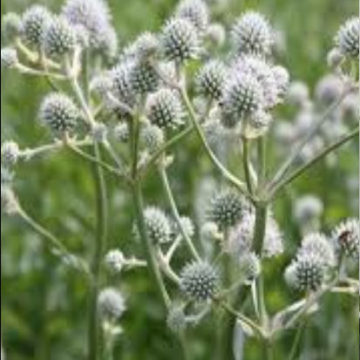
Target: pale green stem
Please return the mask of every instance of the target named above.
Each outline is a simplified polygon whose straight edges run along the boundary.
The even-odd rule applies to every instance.
[[[283,188],[292,182],[300,176],[311,167],[319,161],[338,148],[345,144],[349,141],[355,138],[359,135],[359,127],[354,130],[326,148],[307,162],[294,171],[294,172],[287,177],[281,181],[271,190],[270,197],[274,197],[275,194]]]
[[[247,186],[247,188],[250,194],[253,192],[252,181],[249,166],[249,142],[247,138],[243,137],[242,141],[243,147],[243,154],[242,158],[243,162],[244,173]]]
[[[192,255],[198,262],[201,258],[193,243],[191,239],[184,228],[174,197],[170,186],[165,167],[164,165],[160,165],[159,170],[162,182],[172,211],[174,217],[179,227],[181,233]]]

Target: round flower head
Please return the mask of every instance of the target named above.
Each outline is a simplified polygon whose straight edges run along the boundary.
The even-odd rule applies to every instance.
[[[109,36],[110,20],[110,15],[108,7],[105,1],[101,0],[67,0],[62,10],[62,15],[73,25],[80,25],[87,30],[89,39],[90,47],[94,49],[98,49],[104,46],[104,39]]]
[[[275,80],[277,84],[278,94],[281,98],[285,95],[288,89],[290,80],[290,76],[288,70],[281,66],[273,66],[272,70]]]
[[[162,129],[170,128],[171,129],[176,128],[182,124],[182,120],[183,114],[181,102],[176,92],[172,90],[164,88],[159,90],[155,93],[150,95],[147,102],[146,107],[146,114],[151,123],[157,126]]]
[[[311,195],[306,195],[296,200],[294,207],[294,211],[293,209],[295,219],[301,224],[303,224],[311,220],[311,219],[318,218],[322,215],[324,208],[322,201],[318,197]]]
[[[1,49],[1,68],[14,68],[18,63],[18,57],[16,49],[8,47],[6,48]]]
[[[98,300],[98,307],[100,315],[103,320],[116,320],[120,318],[126,309],[124,297],[123,297],[122,293],[115,288],[110,287],[104,289],[99,293]]]
[[[240,73],[236,71],[229,74],[229,78],[226,82],[224,88],[223,96],[221,101],[224,113],[230,116],[238,122],[254,113],[256,111],[263,106],[264,101],[263,96],[263,92],[259,83],[254,76],[246,73]],[[223,122],[224,125],[229,125],[225,122]]]
[[[301,258],[315,254],[318,258],[320,262],[321,262],[326,266],[332,267],[336,264],[334,249],[330,242],[329,242],[325,236],[319,233],[313,233],[309,234],[303,238],[300,249],[298,250],[297,257]]]
[[[105,143],[107,140],[108,134],[108,130],[107,126],[103,123],[97,123],[99,122],[95,123],[94,123],[91,129],[90,134],[93,140],[98,143]]]
[[[91,79],[90,84],[90,91],[94,93],[100,97],[100,99],[106,99],[108,93],[112,91],[112,87],[113,85],[111,76],[107,73],[103,73],[98,75],[97,75]]]
[[[51,18],[49,11],[45,7],[38,5],[34,5],[27,10],[24,14],[22,20],[22,26],[21,31],[22,35],[26,42],[31,45],[39,47],[41,44],[44,32],[47,25]]]
[[[9,142],[4,142],[4,143],[1,147],[1,156],[2,164],[5,166],[10,166],[8,167],[15,165],[17,161],[20,154],[20,152],[18,144],[12,141],[7,141]]]
[[[69,53],[74,49],[76,42],[76,35],[72,27],[65,18],[59,17],[54,17],[48,24],[45,28],[44,32],[43,41],[43,48],[46,54],[51,57],[58,57],[63,56]]]
[[[164,142],[164,132],[158,126],[149,124],[149,125],[144,126],[141,130],[140,137],[141,135],[141,140],[143,144],[149,152],[153,152],[160,148],[160,147]]]
[[[184,306],[175,304],[175,305],[171,306],[168,313],[167,320],[167,325],[170,330],[178,334],[185,330],[187,325],[186,321],[186,317],[184,311]]]
[[[307,255],[299,257],[286,269],[285,276],[288,285],[299,291],[315,291],[319,289],[324,282],[325,274],[325,268],[323,263],[316,253],[311,253]]]
[[[357,17],[350,19],[346,21],[344,25],[342,25],[338,32],[336,36],[336,43],[341,52],[346,56],[350,57],[355,58],[359,57],[359,43],[360,23],[360,19]]]
[[[180,280],[180,287],[184,294],[194,301],[199,302],[210,300],[215,294],[217,290],[219,281],[219,277],[217,271],[213,266],[208,263],[203,261],[193,262],[186,265],[183,269],[181,273]]]
[[[130,76],[130,83],[133,90],[138,94],[144,94],[155,91],[158,88],[160,80],[155,68],[149,61],[136,61],[132,69]]]
[[[222,95],[223,87],[226,76],[226,69],[224,65],[220,62],[216,60],[210,61],[201,68],[196,77],[196,85],[199,92],[205,96],[211,99],[219,100]]]
[[[257,54],[267,54],[270,52],[273,40],[272,30],[267,20],[261,14],[251,11],[244,13],[244,15],[238,19],[232,28],[231,35],[233,47],[237,53],[242,54],[254,53]]]
[[[317,85],[315,91],[315,96],[322,104],[326,105],[330,105],[338,99],[341,95],[343,91],[344,85],[343,81],[339,77],[330,74],[326,76],[322,79],[320,81]]]
[[[121,123],[117,125],[114,129],[114,138],[118,141],[123,143],[127,143],[129,140],[130,135],[129,131],[129,127],[127,123],[125,122],[121,122]]]
[[[3,16],[2,21],[1,32],[3,35],[5,40],[9,42],[11,42],[20,34],[21,28],[21,20],[20,16],[15,13],[11,12],[9,12]]]
[[[75,104],[67,95],[60,93],[52,93],[45,98],[42,103],[40,109],[40,118],[53,132],[56,136],[61,135],[66,132],[72,131],[75,127],[79,116],[79,111]]]
[[[154,244],[168,243],[171,239],[171,227],[170,222],[168,218],[163,211],[155,207],[149,207],[145,209],[144,213],[147,235],[149,237],[149,241]]]
[[[167,60],[176,62],[177,63],[181,63],[187,60],[197,58],[200,51],[200,41],[195,27],[190,21],[180,18],[176,18],[167,22],[162,31],[160,39],[160,46],[164,55]]]
[[[336,47],[332,49],[331,49],[327,56],[327,63],[330,68],[334,70],[336,70],[341,64],[344,60],[344,56],[341,51],[337,48]]]
[[[104,262],[107,269],[112,273],[120,273],[124,266],[125,262],[125,258],[123,254],[120,250],[115,249],[108,252],[105,257]]]
[[[182,0],[179,4],[175,13],[176,17],[181,18],[187,19],[189,21],[195,26],[197,30],[201,31],[205,31],[208,25],[209,21],[209,13],[207,5],[201,0]]]
[[[342,253],[346,256],[353,259],[357,260],[359,257],[360,225],[358,219],[348,219],[336,227],[332,235],[333,240],[338,251]]]
[[[241,219],[243,213],[244,207],[244,200],[238,193],[231,189],[225,189],[216,194],[211,201],[210,206],[208,210],[208,220],[214,222],[222,229],[233,226]]]
[[[96,47],[94,47],[97,53],[106,61],[112,64],[117,55],[118,51],[118,37],[116,31],[113,26],[109,25],[103,28],[98,36],[97,43]]]
[[[112,91],[116,99],[124,103],[130,107],[134,106],[135,100],[135,96],[134,91],[131,84],[130,77],[131,71],[132,73],[133,63],[129,62],[122,62],[116,66],[111,70],[109,74],[112,82]],[[124,115],[125,110],[121,108],[116,104],[109,100],[109,107],[116,111],[121,115]]]

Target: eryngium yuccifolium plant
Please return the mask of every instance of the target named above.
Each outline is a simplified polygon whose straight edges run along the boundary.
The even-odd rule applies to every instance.
[[[114,273],[116,274],[121,272],[123,268],[125,263],[125,259],[124,255],[120,250],[114,249],[115,250],[110,250],[106,255],[104,259],[104,263],[107,269],[110,273]]]
[[[212,197],[207,213],[208,220],[218,225],[222,229],[234,226],[241,218],[243,214],[246,204],[243,199],[241,195],[232,189],[224,189]]]
[[[183,18],[188,20],[200,31],[205,31],[209,23],[209,12],[208,8],[206,4],[203,0],[181,0],[175,12],[175,16],[179,18]]]
[[[98,300],[98,305],[99,313],[103,320],[118,320],[122,315],[126,309],[125,300],[123,295],[120,291],[115,288],[110,287],[104,289],[99,293]]]
[[[39,5],[35,5],[31,7],[23,14],[21,32],[22,36],[27,43],[35,47],[40,47],[43,39],[44,32],[48,24],[51,19],[51,15],[49,11],[44,7]]]
[[[177,93],[171,89],[163,88],[150,95],[147,101],[145,113],[152,124],[157,126],[162,129],[173,129],[179,127],[183,122],[183,112],[182,105]]]
[[[76,42],[76,35],[74,29],[65,18],[59,17],[53,17],[49,23],[44,30],[43,41],[43,48],[46,54],[50,57],[58,57],[63,56],[70,53],[74,49]]]
[[[336,36],[336,44],[342,53],[346,56],[353,58],[359,58],[359,44],[360,22],[360,18],[354,16],[354,18],[347,20],[341,27],[338,32]]]
[[[212,100],[219,100],[222,95],[224,82],[227,74],[225,65],[221,62],[216,60],[211,60],[202,67],[199,71],[197,75],[195,80],[197,89],[199,93]]]
[[[197,302],[201,302],[209,300],[215,295],[219,285],[219,276],[216,268],[215,268],[210,264],[203,261],[199,262],[195,261],[186,265],[181,272],[180,283],[180,287],[184,294],[191,299]]]
[[[6,47],[6,48],[1,49],[1,68],[11,68],[15,67],[18,63],[19,62],[17,53],[16,49],[10,47]]]
[[[180,18],[173,18],[166,23],[162,30],[160,41],[161,41],[160,46],[162,52],[167,60],[180,64],[187,60],[194,59],[199,56],[201,48],[201,41],[199,35],[195,26],[188,20]]]
[[[53,93],[46,96],[41,105],[39,116],[41,121],[47,126],[48,126],[55,136],[60,136],[68,132],[72,132],[76,126],[80,114],[78,109],[72,100],[66,95],[62,93]]]
[[[144,94],[155,91],[159,87],[160,80],[156,70],[152,64],[149,61],[139,60],[133,64],[130,75],[130,84],[133,90],[137,94]]]
[[[144,146],[150,153],[155,151],[160,148],[160,146],[164,144],[165,136],[163,130],[157,126],[149,124],[142,127],[140,136],[142,142]]]
[[[299,291],[315,291],[319,289],[323,283],[325,278],[325,271],[326,269],[323,263],[321,258],[318,254],[314,253],[309,253],[304,256],[300,256],[286,269],[285,274],[285,279],[289,286]]]
[[[357,219],[348,219],[337,226],[333,232],[332,237],[336,248],[338,252],[343,253],[347,257],[357,260],[359,257],[360,228],[359,220]]]
[[[2,18],[1,32],[7,42],[11,42],[15,40],[19,35],[21,30],[21,18],[18,14],[14,13],[6,13]]]
[[[249,11],[242,15],[234,24],[231,31],[231,39],[234,50],[239,54],[253,54],[264,55],[269,54],[273,41],[273,33],[269,23],[265,17],[257,12]]]
[[[168,243],[171,239],[171,227],[170,220],[164,212],[158,208],[154,207],[149,207],[145,209],[144,214],[147,235],[152,244],[159,244]]]
[[[184,312],[184,305],[174,304],[170,307],[167,318],[167,325],[169,329],[175,333],[179,333],[179,334],[185,330],[187,325],[186,318],[186,316]]]

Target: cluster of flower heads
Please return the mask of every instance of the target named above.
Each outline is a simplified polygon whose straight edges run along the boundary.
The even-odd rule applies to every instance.
[[[295,258],[285,271],[285,279],[289,286],[299,291],[304,291],[308,292],[315,291],[332,279],[333,270],[342,266],[341,264],[348,259],[357,260],[359,256],[360,226],[358,219],[348,219],[335,228],[332,234],[328,237],[320,233],[310,233],[303,238],[300,248],[298,250]]]

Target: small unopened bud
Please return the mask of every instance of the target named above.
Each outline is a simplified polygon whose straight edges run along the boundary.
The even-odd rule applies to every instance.
[[[115,249],[108,252],[105,257],[104,262],[106,267],[109,272],[114,273],[120,273],[122,270],[125,264],[125,258],[123,253],[119,250]]]
[[[94,124],[91,131],[91,135],[95,142],[102,143],[104,143],[105,142],[107,138],[108,130],[105,124],[101,123],[98,123]]]
[[[4,143],[1,148],[1,159],[4,166],[11,166],[15,165],[18,159],[20,151],[19,148],[18,144],[12,141],[7,141],[9,142],[4,142]]]
[[[18,64],[18,60],[17,51],[13,48],[5,48],[1,49],[1,68],[13,68]]]

